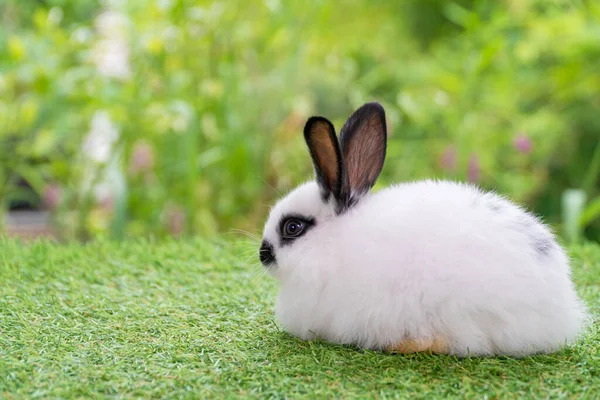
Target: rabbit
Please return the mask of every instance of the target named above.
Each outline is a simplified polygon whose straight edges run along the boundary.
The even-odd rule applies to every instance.
[[[338,140],[332,123],[322,116],[309,117],[304,128],[304,136],[314,167],[315,179],[297,187],[272,207],[264,228],[259,257],[268,272],[278,281],[279,289],[275,313],[278,323],[290,334],[304,340],[316,340],[376,351],[407,353],[425,352],[458,356],[522,356],[554,352],[576,341],[584,331],[588,317],[587,307],[575,292],[567,256],[549,228],[536,217],[500,195],[482,191],[472,184],[440,180],[425,180],[394,185],[371,192],[383,166],[386,154],[387,132],[384,108],[376,101],[359,107],[342,126]]]

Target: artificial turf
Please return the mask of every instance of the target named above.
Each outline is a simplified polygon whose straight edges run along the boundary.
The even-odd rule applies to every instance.
[[[263,398],[507,398],[600,398],[600,247],[589,244],[572,248],[574,278],[594,317],[594,323],[581,342],[556,354],[517,359],[509,358],[459,359],[447,356],[385,354],[316,342],[303,342],[287,335],[278,328],[273,316],[276,287],[272,279],[264,275],[256,262],[256,247],[240,241],[214,240],[105,242],[63,245],[40,242],[28,245],[0,238],[0,398]]]

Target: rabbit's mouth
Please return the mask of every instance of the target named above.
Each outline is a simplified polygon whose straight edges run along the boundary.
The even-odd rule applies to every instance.
[[[271,243],[264,239],[259,250],[259,257],[261,262],[265,268],[271,268],[276,266],[276,259],[273,246]]]

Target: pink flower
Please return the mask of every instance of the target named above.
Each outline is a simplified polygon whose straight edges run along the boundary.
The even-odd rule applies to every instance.
[[[527,154],[531,152],[533,148],[533,143],[529,137],[522,133],[518,134],[513,141],[513,145],[517,151],[521,152],[519,153]]]
[[[144,172],[150,171],[154,166],[154,152],[152,146],[145,142],[139,141],[134,144],[130,161],[129,169],[131,173],[135,173]]]
[[[480,179],[480,164],[478,156],[474,154],[469,158],[468,167],[468,178],[470,182],[478,182]]]
[[[60,202],[61,198],[61,189],[55,182],[50,184],[46,185],[42,194],[42,202],[44,206],[51,210],[55,210],[58,206]]]
[[[442,169],[450,171],[454,171],[456,169],[457,153],[456,147],[454,145],[450,145],[449,144],[440,158],[440,165]]]
[[[115,197],[114,190],[109,183],[103,182],[105,183],[100,183],[95,186],[94,191],[96,203],[103,210],[111,213],[114,209],[115,203]]]
[[[165,215],[166,219],[166,225],[168,232],[175,236],[179,236],[184,232],[185,226],[186,218],[184,210],[180,207],[176,206],[169,206],[166,211]]]
[[[107,196],[103,198],[102,198],[100,202],[100,207],[105,210],[110,212],[114,210],[115,203],[114,200],[113,196]]]

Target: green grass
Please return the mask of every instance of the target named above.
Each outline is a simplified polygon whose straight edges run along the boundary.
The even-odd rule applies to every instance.
[[[256,249],[241,242],[203,241],[198,239],[189,241],[106,243],[62,246],[44,243],[25,246],[13,241],[0,241],[0,398],[112,397],[117,398],[221,398],[244,397],[279,398],[486,398],[598,398],[600,394],[600,331],[597,320],[600,310],[600,248],[588,245],[572,249],[574,275],[580,291],[590,305],[596,319],[594,325],[582,342],[557,354],[522,359],[500,358],[459,360],[453,357],[424,355],[390,355],[315,342],[303,342],[287,335],[278,329],[273,318],[273,307],[277,286],[247,257],[256,255]]]

